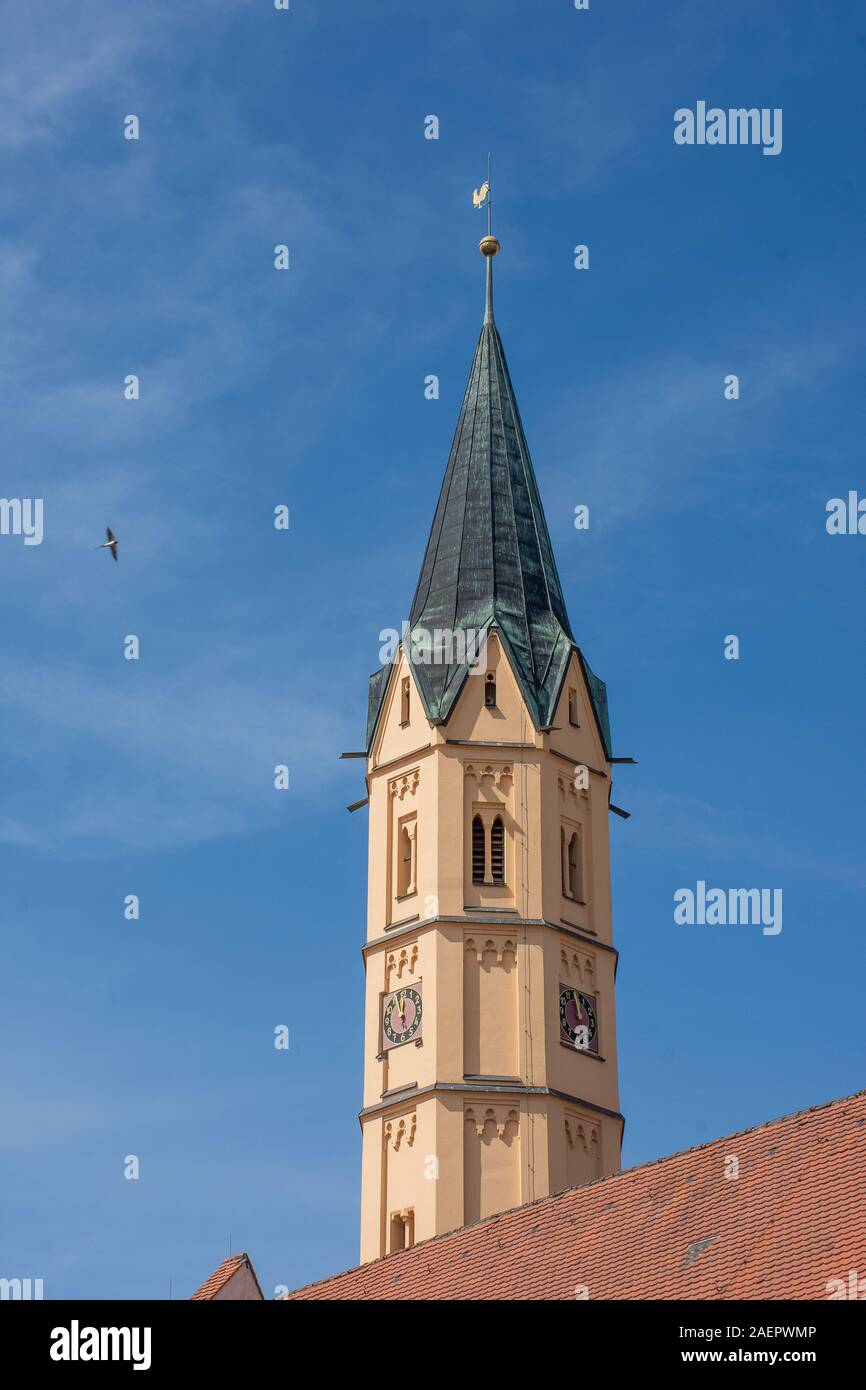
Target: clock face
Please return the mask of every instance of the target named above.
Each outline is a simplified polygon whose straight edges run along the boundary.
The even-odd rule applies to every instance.
[[[387,1050],[420,1037],[422,1014],[422,1001],[419,988],[405,987],[385,995],[383,999],[383,1050]]]
[[[581,1050],[598,1053],[598,1045],[596,997],[582,992],[570,986],[560,984],[560,998],[559,1003],[561,1040]]]

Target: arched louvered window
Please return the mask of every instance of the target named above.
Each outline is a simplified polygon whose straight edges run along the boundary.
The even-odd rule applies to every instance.
[[[568,846],[568,884],[569,896],[577,901],[581,900],[580,847],[578,832],[573,832],[570,838]]]
[[[485,684],[485,707],[492,708],[496,707],[497,700],[496,693],[496,681],[495,674],[491,672],[487,674]]]
[[[477,815],[473,818],[472,827],[472,884],[483,884],[485,880],[485,832],[481,817]]]
[[[494,884],[503,884],[505,880],[505,846],[504,827],[502,819],[498,815],[493,823],[491,831],[491,860],[492,880]]]

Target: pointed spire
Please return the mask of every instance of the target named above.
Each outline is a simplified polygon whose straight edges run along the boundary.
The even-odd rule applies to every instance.
[[[484,636],[495,630],[516,677],[535,728],[549,731],[573,652],[580,660],[605,753],[610,759],[610,731],[605,683],[594,675],[573,638],[545,517],[502,345],[493,317],[493,258],[500,249],[492,228],[488,153],[488,180],[473,192],[474,207],[488,207],[488,229],[477,248],[487,261],[484,319],[475,352],[409,618],[409,637],[404,645],[429,720],[440,725],[448,720],[471,669],[481,669]],[[372,747],[392,667],[387,664],[370,676],[370,706],[367,718],[367,750]]]
[[[507,650],[537,728],[547,726],[574,645],[546,522],[501,341],[493,318],[492,261],[501,246],[490,230],[478,246],[487,263],[484,323],[478,341],[410,617],[410,631],[477,631],[496,628]],[[455,659],[438,662],[427,659],[413,664],[429,718],[447,720],[467,673],[467,662]]]
[[[572,635],[543,509],[501,341],[493,316],[492,262],[501,245],[492,232],[492,219],[488,200],[488,231],[478,248],[486,260],[485,313],[410,614],[407,651],[429,720],[441,724],[449,719],[477,651],[480,633],[497,632],[537,730],[549,730],[571,655],[577,651],[607,758],[611,747],[605,684],[592,673]],[[387,664],[371,676],[366,747],[369,751],[380,716],[391,670]],[[464,657],[456,640],[450,654],[430,653],[430,639],[454,638],[458,632],[466,635]],[[472,194],[475,207],[481,208],[490,191],[489,180]]]

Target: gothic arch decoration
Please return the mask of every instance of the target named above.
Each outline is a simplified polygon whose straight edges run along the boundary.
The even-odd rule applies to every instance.
[[[575,777],[559,772],[557,776],[560,799],[563,803],[573,802],[575,808],[578,804],[578,799],[589,801],[589,787],[577,788]]]
[[[405,1116],[392,1118],[385,1122],[383,1133],[385,1145],[391,1147],[398,1152],[404,1143],[408,1148],[413,1146],[415,1138],[417,1118],[415,1112]]]
[[[472,937],[466,939],[464,946],[465,953],[475,959],[480,963],[513,965],[516,961],[516,943],[511,937],[503,938],[501,935],[497,937],[490,936],[483,939]]]
[[[567,1142],[570,1148],[578,1151],[595,1160],[600,1157],[600,1139],[598,1123],[590,1120],[586,1117],[567,1113],[565,1117],[565,1130]]]
[[[464,1108],[464,1120],[472,1129],[477,1137],[490,1141],[497,1138],[511,1140],[517,1137],[519,1130],[519,1113],[517,1109],[504,1106],[473,1106]]]
[[[483,1100],[464,1105],[464,1219],[467,1223],[520,1204],[521,1198],[521,1142],[519,1109],[512,1104]]]
[[[390,780],[388,786],[390,797],[396,797],[402,801],[408,795],[414,795],[419,783],[420,775],[420,770],[416,768]]]
[[[577,950],[569,943],[562,945],[560,954],[561,968],[566,979],[587,985],[594,984],[596,980],[595,960],[591,953]]]
[[[391,951],[386,958],[385,985],[387,990],[392,975],[396,974],[397,979],[402,979],[405,974],[414,975],[417,967],[419,956],[419,947],[417,942],[407,945],[398,951]]]
[[[497,789],[503,796],[507,796],[513,779],[513,770],[511,764],[487,764],[465,763],[464,768],[464,776],[476,780],[480,786],[486,783],[488,787]]]

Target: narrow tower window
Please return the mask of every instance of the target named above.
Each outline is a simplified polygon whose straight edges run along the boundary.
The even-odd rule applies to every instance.
[[[580,859],[580,844],[578,834],[575,830],[570,837],[568,847],[568,896],[578,901],[582,898],[581,888]]]
[[[408,724],[410,717],[410,679],[408,676],[402,679],[401,688],[401,724]]]
[[[486,677],[485,686],[485,707],[490,708],[495,708],[497,703],[496,690],[496,678],[494,672],[489,672]]]
[[[391,1216],[390,1248],[389,1253],[393,1253],[399,1250],[411,1248],[414,1244],[414,1209],[410,1209],[396,1213]]]
[[[568,695],[568,715],[570,724],[574,726],[579,726],[578,713],[577,693],[576,689],[569,688]]]
[[[416,892],[416,842],[417,823],[414,818],[403,823],[400,828],[398,844],[397,897],[410,896]]]
[[[505,880],[504,867],[505,846],[504,841],[504,826],[501,817],[497,816],[493,823],[491,833],[491,855],[492,877],[494,884],[503,884]]]
[[[485,879],[485,832],[481,817],[475,814],[472,824],[472,884],[483,884]]]
[[[405,1229],[401,1213],[396,1213],[391,1218],[391,1227],[390,1254],[405,1248]]]

